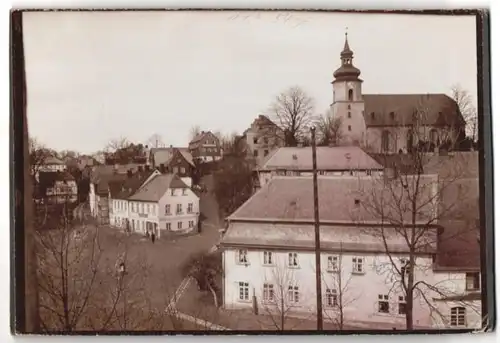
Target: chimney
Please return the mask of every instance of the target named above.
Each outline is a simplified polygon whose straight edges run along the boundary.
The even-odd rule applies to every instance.
[[[127,177],[131,178],[133,174],[132,171],[132,169],[128,169],[127,172]]]
[[[138,167],[138,172],[143,172],[143,167],[144,166],[140,165]]]
[[[160,171],[163,175],[165,172],[165,166],[162,162],[160,165]]]

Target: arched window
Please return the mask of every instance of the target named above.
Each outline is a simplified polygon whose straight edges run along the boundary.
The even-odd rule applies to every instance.
[[[390,147],[390,135],[389,131],[385,130],[382,132],[381,145],[382,152],[388,152]]]
[[[349,89],[348,92],[348,100],[351,101],[353,100],[353,89]]]

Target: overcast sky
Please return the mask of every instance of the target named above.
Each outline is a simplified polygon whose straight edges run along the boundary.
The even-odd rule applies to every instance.
[[[258,114],[265,113],[276,95],[294,85],[302,87],[315,101],[317,113],[325,112],[332,100],[331,89],[332,73],[340,64],[340,56],[347,26],[350,46],[354,53],[354,65],[360,69],[364,93],[449,93],[452,85],[458,83],[477,99],[476,33],[474,16],[438,16],[306,13],[242,12],[237,16],[235,12],[36,12],[24,14],[29,126],[30,134],[51,148],[59,150],[68,149],[89,153],[103,148],[110,139],[122,136],[136,142],[144,142],[155,133],[160,134],[166,145],[187,146],[190,127],[200,125],[202,129],[227,133],[244,131]]]

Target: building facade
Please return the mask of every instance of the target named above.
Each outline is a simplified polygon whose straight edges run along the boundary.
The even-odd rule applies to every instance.
[[[189,144],[189,152],[191,153],[193,160],[197,160],[202,163],[205,162],[211,162],[221,160],[223,153],[220,141],[212,132],[208,131],[201,131],[197,136],[193,138]]]
[[[465,121],[456,102],[445,94],[364,94],[362,90],[363,81],[360,77],[361,71],[354,66],[353,59],[354,55],[349,45],[346,34],[345,46],[340,55],[341,59],[341,66],[333,73],[332,90],[333,101],[330,107],[334,116],[341,119],[342,144],[359,145],[371,152],[378,153],[401,153],[410,152],[414,149],[423,148],[432,151],[441,147],[451,148],[465,137]]]
[[[410,230],[411,224],[402,228],[376,218],[366,204],[372,195],[387,194],[373,186],[373,177],[318,177],[319,200],[322,295],[326,321],[336,322],[341,312],[346,323],[367,327],[405,329],[406,294],[402,285],[408,281],[410,253],[408,245],[401,230]],[[251,308],[256,304],[259,312],[274,315],[282,313],[292,317],[307,317],[316,312],[314,233],[312,181],[310,177],[275,177],[228,218],[228,228],[222,239],[224,276],[223,287],[223,302],[226,309]],[[415,249],[413,275],[419,291],[414,292],[413,323],[415,329],[444,328],[481,328],[480,285],[478,243],[467,223],[447,225],[437,222],[428,222],[439,205],[430,200],[436,197],[437,179],[436,175],[424,175],[419,181],[426,185],[423,209],[416,218],[416,229],[420,236],[419,250]],[[410,215],[406,213],[403,221],[408,222]],[[388,203],[384,208],[392,208]]]
[[[331,176],[357,176],[378,175],[382,173],[384,168],[360,148],[355,146],[344,146],[340,147],[316,147],[317,159],[317,165],[318,175]],[[256,177],[256,189],[266,184],[275,176],[312,176],[313,172],[312,157],[312,151],[311,147],[281,147],[272,152],[262,164],[255,169]]]
[[[259,165],[271,153],[277,148],[284,146],[284,141],[285,139],[283,131],[265,115],[259,115],[252,123],[249,129],[244,132],[243,136],[245,143],[245,149],[249,157],[255,159],[256,164]]]

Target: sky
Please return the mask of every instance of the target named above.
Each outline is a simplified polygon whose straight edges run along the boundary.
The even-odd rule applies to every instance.
[[[24,14],[24,23],[28,102],[28,123],[30,135],[52,149],[92,153],[105,147],[110,140],[123,137],[138,143],[145,143],[154,134],[159,134],[166,145],[187,146],[191,127],[198,125],[204,130],[242,133],[259,114],[267,114],[270,106],[277,95],[292,86],[299,86],[314,99],[316,114],[324,113],[332,101],[331,84],[333,73],[340,65],[340,53],[344,44],[346,27],[350,46],[354,53],[353,64],[360,69],[364,93],[449,93],[453,84],[459,84],[477,100],[476,25],[474,16],[448,16],[291,12],[178,12],[33,12]]]

